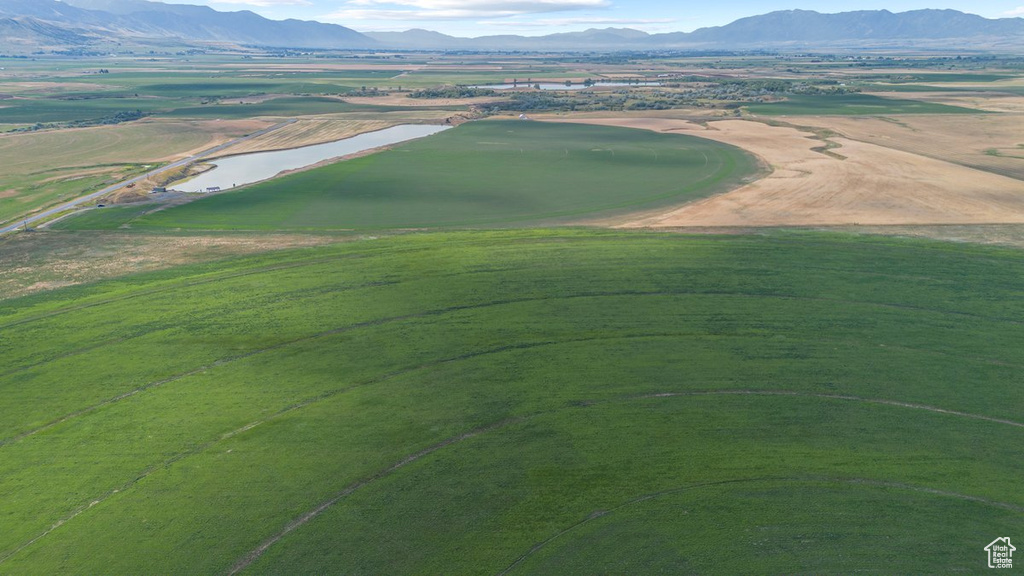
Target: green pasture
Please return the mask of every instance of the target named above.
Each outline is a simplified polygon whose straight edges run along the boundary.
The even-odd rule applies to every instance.
[[[211,142],[213,135],[207,130],[199,130],[189,122],[135,122],[118,125],[62,131],[44,131],[0,136],[0,154],[3,158],[3,170],[0,174],[0,192],[7,191],[0,198],[0,223],[42,207],[96,190],[104,184],[116,182],[119,177],[145,170],[144,166],[156,167],[160,161],[174,154],[203,147]],[[229,130],[227,135],[240,136],[244,133],[231,134]]]
[[[1024,437],[1022,252],[960,244],[805,233],[713,237],[565,229],[409,234],[195,265],[45,293],[0,303],[0,520],[0,574],[252,574],[941,573],[985,571],[986,543],[1024,530],[1024,462],[1018,452]]]
[[[978,114],[984,111],[962,107],[914,100],[886,98],[862,93],[839,95],[788,95],[785,101],[750,105],[744,106],[753,114],[770,116],[775,115],[867,115],[916,114]]]
[[[41,123],[87,121],[109,117],[119,112],[132,112],[136,110],[161,117],[178,118],[223,118],[238,119],[262,116],[279,116],[283,117],[350,112],[385,112],[411,110],[413,107],[364,105],[350,104],[336,98],[318,97],[285,96],[253,104],[239,104],[230,102],[202,104],[194,100],[171,98],[119,97],[115,98],[101,97],[73,100],[51,99],[35,99],[13,100],[0,109],[0,123]]]
[[[0,123],[20,123],[25,124],[67,122],[96,120],[112,116],[120,112],[132,112],[139,110],[145,113],[157,113],[175,108],[177,104],[171,99],[135,97],[131,95],[103,96],[90,97],[79,99],[33,98],[4,101],[4,107],[0,108]]]
[[[522,224],[546,220],[579,218],[686,201],[730,188],[756,172],[755,159],[737,148],[703,139],[631,129],[567,124],[511,121],[473,122],[373,155],[331,165],[163,210],[130,223],[139,228],[233,229],[370,229]],[[87,230],[87,225],[72,219],[65,226]]]
[[[86,176],[78,176],[69,171],[58,171],[51,174],[52,179],[42,182],[25,179],[4,179],[0,180],[14,186],[18,193],[0,198],[0,223],[17,221],[19,217],[30,214],[40,209],[82,196],[106,186],[138,174],[145,171],[138,166],[122,165],[112,167],[99,173]]]
[[[80,228],[91,230],[113,230],[118,229],[132,220],[156,207],[150,203],[141,204],[133,204],[109,206],[92,210],[82,211],[71,216],[53,222],[49,227],[54,230],[72,230]]]
[[[376,112],[381,113],[413,110],[413,107],[393,106],[383,106],[363,104],[351,104],[338,99],[325,97],[302,97],[293,96],[277,98],[254,104],[233,104],[228,101],[222,104],[197,105],[180,107],[166,114],[165,117],[182,118],[213,118],[236,119],[264,116],[286,117],[354,112]]]

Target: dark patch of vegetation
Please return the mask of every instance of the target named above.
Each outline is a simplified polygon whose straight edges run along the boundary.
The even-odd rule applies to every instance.
[[[468,98],[492,96],[496,94],[494,90],[483,88],[475,88],[467,86],[443,86],[443,87],[423,89],[414,91],[407,96],[411,98],[434,99],[461,99]]]
[[[48,129],[77,128],[107,125],[112,125],[139,120],[150,115],[140,110],[118,112],[114,114],[94,119],[52,123],[37,123],[30,126],[12,130],[12,132],[29,132]]]

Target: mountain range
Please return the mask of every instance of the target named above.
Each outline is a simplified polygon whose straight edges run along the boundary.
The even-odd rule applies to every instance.
[[[828,14],[804,10],[779,11],[741,19],[724,26],[704,28],[689,32],[651,34],[626,28],[607,28],[534,37],[508,35],[460,38],[426,30],[362,33],[339,25],[297,20],[272,21],[249,11],[220,12],[204,6],[171,4],[139,0],[0,0],[0,51],[11,52],[81,49],[113,43],[144,46],[174,43],[199,46],[209,43],[295,49],[361,49],[559,51],[777,49],[801,50],[851,47],[977,48],[1011,49],[1024,47],[1024,18],[989,19],[953,10],[919,10],[897,13],[884,10],[867,10]]]

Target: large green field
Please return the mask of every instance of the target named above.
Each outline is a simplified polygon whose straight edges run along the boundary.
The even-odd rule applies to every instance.
[[[756,160],[737,148],[703,139],[623,128],[513,121],[474,122],[373,155],[343,162],[153,213],[131,222],[134,228],[232,229],[370,229],[509,224],[579,218],[682,202],[727,189],[756,173]],[[87,221],[67,220],[65,227],[84,229],[101,225],[99,213]]]
[[[0,495],[0,574],[212,574],[232,572],[289,574],[768,573],[942,573],[983,571],[989,541],[1024,530],[1024,462],[1018,452],[1024,438],[1024,302],[1020,292],[1024,255],[1019,251],[945,243],[804,233],[711,237],[564,229],[401,235],[168,270],[6,301],[0,307]]]

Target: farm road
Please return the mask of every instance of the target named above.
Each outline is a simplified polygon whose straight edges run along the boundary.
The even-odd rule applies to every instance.
[[[294,123],[297,119],[290,119],[253,133],[206,150],[194,155],[167,165],[152,170],[140,175],[104,188],[100,190],[67,202],[28,217],[22,218],[0,229],[0,234],[8,233],[25,226],[95,199],[164,171],[179,168],[215,154],[243,142],[254,139]]]

